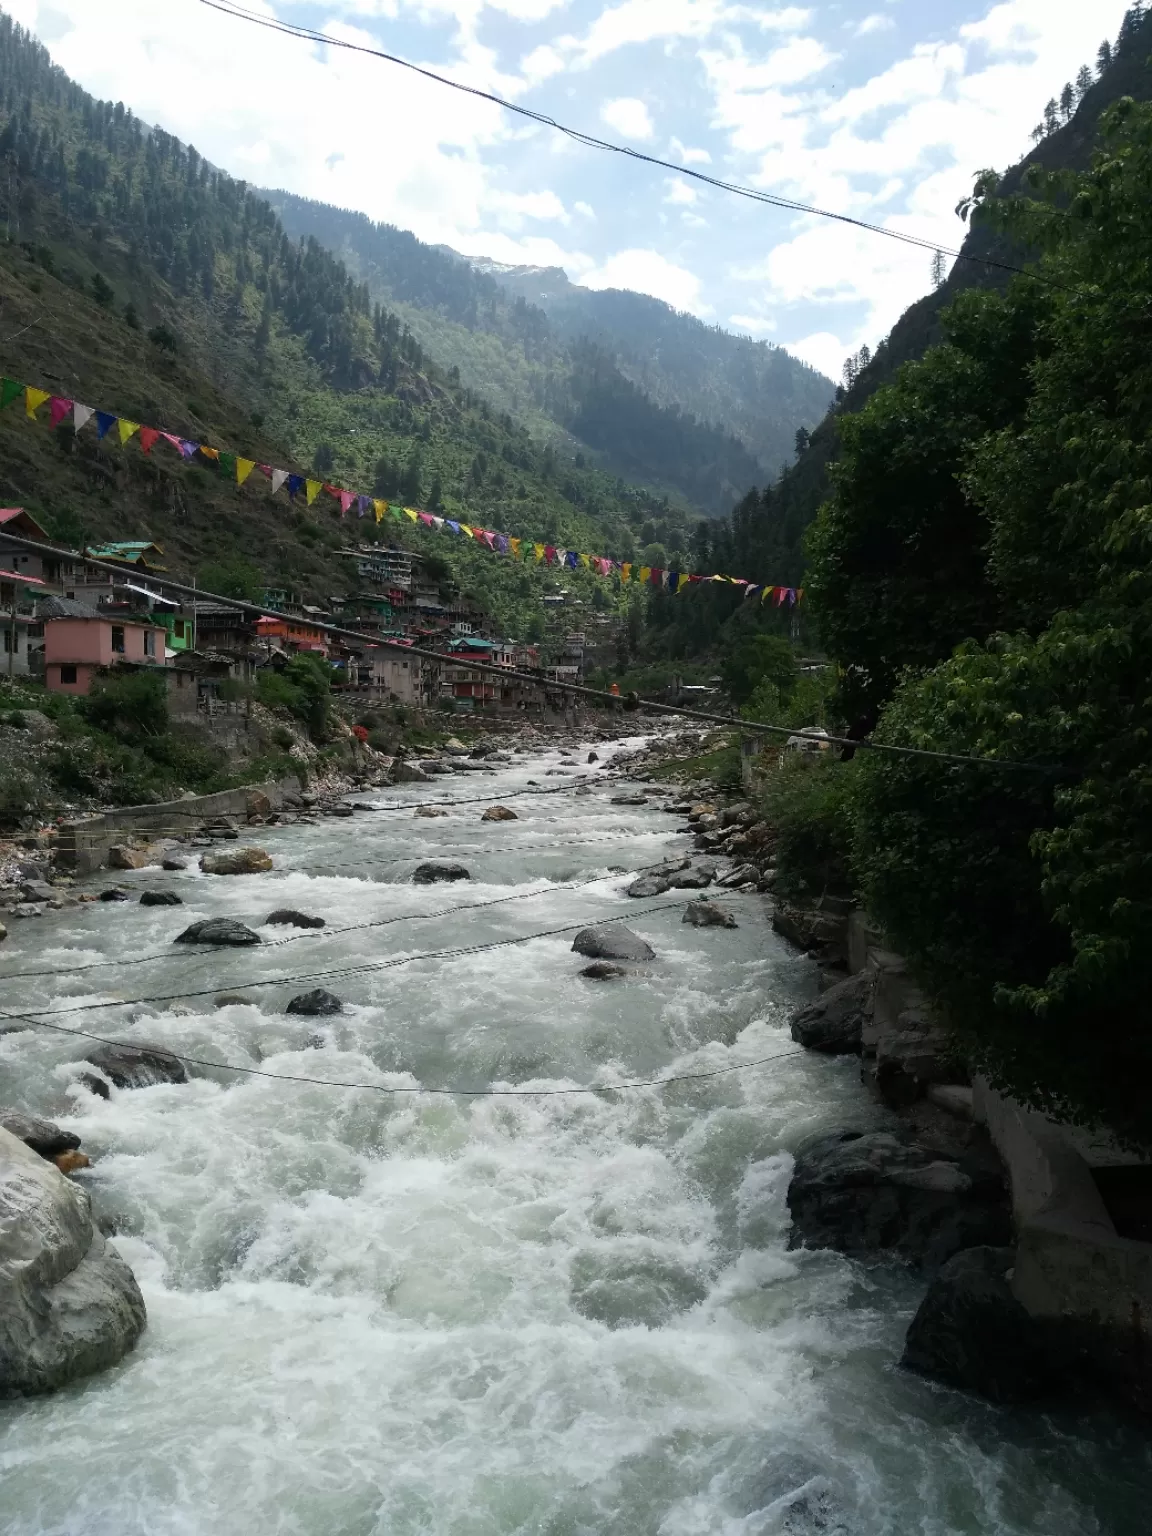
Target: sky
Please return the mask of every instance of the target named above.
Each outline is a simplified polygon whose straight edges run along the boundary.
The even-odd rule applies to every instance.
[[[931,287],[931,253],[829,220],[795,215],[706,187],[682,175],[577,145],[565,136],[384,62],[280,36],[187,0],[0,0],[84,87],[181,137],[234,176],[364,212],[474,257],[562,267],[577,284],[641,290],[718,326],[783,346],[833,377],[864,342],[874,348],[906,306]],[[964,234],[954,207],[984,167],[1004,169],[1026,152],[1045,103],[1117,31],[1128,0],[854,0],[806,5],[694,0],[246,0],[248,9],[391,52],[585,131],[687,167],[957,248]]]

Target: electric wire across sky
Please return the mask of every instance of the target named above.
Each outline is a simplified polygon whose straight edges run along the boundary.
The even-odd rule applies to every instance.
[[[940,247],[936,242],[902,231],[717,177],[575,129],[548,115],[510,101],[484,89],[448,77],[389,52],[325,34],[319,30],[253,12],[231,0],[199,0],[209,8],[242,21],[303,41],[368,56],[398,66],[438,84],[490,103],[564,135],[586,147],[627,157],[702,183],[722,191],[772,207],[846,224],[914,247],[1009,272],[1033,276],[1025,267],[993,258]]]

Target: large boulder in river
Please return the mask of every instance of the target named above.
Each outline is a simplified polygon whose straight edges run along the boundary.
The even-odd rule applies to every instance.
[[[627,887],[625,892],[629,897],[640,898],[654,897],[666,893],[671,887],[671,877],[667,872],[654,871],[640,876]]]
[[[519,819],[517,813],[509,808],[501,805],[495,805],[486,809],[481,816],[481,821],[509,821]]]
[[[961,1249],[982,1245],[1001,1246],[1011,1241],[1012,1227],[1002,1171],[992,1150],[978,1143],[961,1155],[950,1155],[901,1131],[841,1131],[820,1138],[798,1153],[787,1197],[793,1223],[789,1246],[833,1249],[859,1258],[890,1251],[932,1272]]]
[[[577,934],[572,945],[572,950],[591,959],[600,959],[637,962],[655,959],[655,952],[646,941],[621,924],[612,924],[585,928]]]
[[[418,866],[413,872],[412,879],[414,883],[423,884],[467,880],[471,878],[469,870],[462,864],[444,861],[429,861]]]
[[[862,1046],[862,1030],[871,1017],[874,976],[862,971],[831,987],[812,1004],[796,1013],[791,1022],[791,1038],[806,1048],[829,1054],[860,1053]]]
[[[704,889],[712,883],[716,874],[715,866],[710,864],[696,865],[670,876],[670,884],[673,889]]]
[[[140,904],[146,906],[173,906],[182,904],[182,898],[175,893],[167,891],[144,891],[140,897]]]
[[[194,923],[177,935],[173,942],[212,945],[244,946],[262,943],[259,935],[239,921],[229,918],[213,918]]]
[[[334,994],[321,988],[317,988],[293,997],[286,1006],[285,1012],[289,1014],[317,1017],[336,1015],[343,1011],[342,1000]]]
[[[76,1150],[80,1145],[80,1137],[74,1133],[65,1131],[52,1122],[13,1108],[0,1108],[0,1127],[17,1138],[43,1158],[51,1160],[60,1154]]]
[[[432,777],[416,764],[397,759],[391,770],[391,778],[394,783],[430,783]]]
[[[625,967],[617,963],[609,961],[595,961],[579,972],[581,976],[589,979],[600,980],[614,979],[626,976],[628,973]]]
[[[908,1330],[901,1365],[947,1384],[973,1391],[1000,1403],[1038,1397],[1053,1389],[1056,1377],[1041,1327],[1032,1319],[1012,1292],[1008,1277],[1015,1261],[1015,1251],[1008,1247],[978,1246],[955,1254],[933,1279]]]
[[[265,872],[273,868],[272,858],[263,848],[251,846],[208,853],[201,856],[200,867],[204,873],[219,875],[235,875]]]
[[[700,899],[688,904],[682,918],[683,923],[698,927],[714,927],[737,928],[739,924],[733,914],[715,902],[704,899]]]
[[[0,1128],[0,1396],[47,1392],[118,1362],[133,1346],[147,1323],[144,1303],[132,1272],[94,1227],[87,1194],[11,1133]]]
[[[317,929],[325,927],[327,921],[321,917],[309,915],[295,909],[285,909],[274,910],[265,920],[266,925],[287,925],[307,929]]]
[[[135,1089],[164,1084],[187,1083],[188,1075],[184,1063],[176,1056],[161,1047],[148,1045],[108,1044],[90,1053],[86,1060],[116,1087],[122,1089]],[[107,1097],[107,1089],[102,1080],[88,1076],[86,1080],[95,1092]]]

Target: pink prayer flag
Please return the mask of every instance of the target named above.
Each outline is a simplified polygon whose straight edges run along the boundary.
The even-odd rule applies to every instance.
[[[59,426],[66,416],[73,411],[74,401],[59,397],[53,397],[50,404],[50,423],[53,428]]]
[[[355,494],[345,490],[341,490],[338,494],[342,515],[346,515],[348,512],[352,503],[355,499]]]
[[[162,432],[161,435],[165,441],[169,443],[177,452],[183,454],[182,442],[180,438],[174,434],[167,432]]]

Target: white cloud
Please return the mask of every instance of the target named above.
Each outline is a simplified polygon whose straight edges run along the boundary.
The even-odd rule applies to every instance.
[[[486,0],[491,9],[499,11],[517,20],[531,22],[543,20],[554,10],[567,5],[569,0]]]
[[[655,129],[646,104],[637,98],[622,97],[607,101],[601,106],[600,113],[601,120],[625,137],[642,141],[649,141],[654,137]]]
[[[503,227],[517,231],[526,219],[558,221],[563,224],[571,223],[570,216],[559,197],[551,189],[536,192],[520,193],[494,191],[488,195],[486,206],[498,215],[499,221]]]
[[[880,13],[873,13],[862,19],[854,28],[854,36],[861,37],[895,29],[896,24],[891,16]]]
[[[698,191],[693,185],[678,178],[669,177],[665,179],[666,192],[663,201],[668,204],[681,205],[690,207],[698,201]]]
[[[564,60],[554,48],[548,45],[540,45],[521,61],[520,70],[529,85],[536,85],[555,75],[563,72],[565,68]]]
[[[712,309],[702,301],[700,279],[686,268],[676,264],[654,249],[633,248],[617,252],[602,264],[585,273],[579,280],[582,285],[594,289],[619,288],[645,293],[664,300],[674,308],[702,316],[710,314]]]
[[[728,325],[738,331],[746,333],[755,337],[760,337],[775,332],[778,323],[775,317],[767,314],[731,314],[728,320]]]
[[[592,206],[586,202],[577,200],[573,205],[573,210],[581,216],[590,220],[596,220],[596,213]]]
[[[686,147],[676,136],[670,140],[669,154],[678,158],[686,165],[703,164],[711,164],[712,158],[709,152],[702,148]]]
[[[835,381],[840,379],[845,359],[856,347],[852,347],[832,332],[823,331],[810,334],[795,341],[783,341],[779,344],[783,349],[807,363]]]

